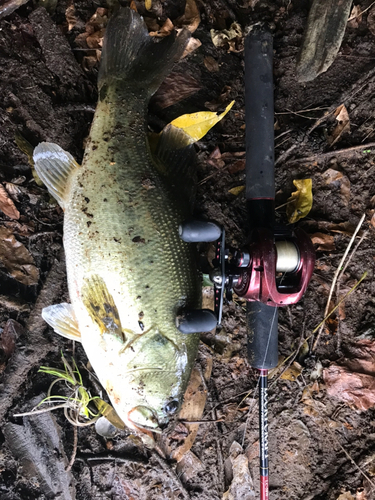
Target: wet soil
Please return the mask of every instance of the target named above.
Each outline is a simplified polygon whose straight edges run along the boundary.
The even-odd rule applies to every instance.
[[[212,45],[210,30],[228,28],[234,20],[244,27],[259,21],[268,22],[274,34],[275,129],[277,206],[284,205],[293,190],[293,179],[312,177],[314,202],[309,216],[297,224],[311,234],[322,233],[335,243],[329,250],[318,249],[316,270],[303,300],[299,304],[280,310],[279,351],[286,358],[296,351],[302,338],[309,338],[310,353],[297,357],[303,369],[295,381],[272,377],[269,396],[271,500],[336,500],[342,492],[366,492],[365,499],[375,498],[369,482],[375,473],[375,409],[363,411],[328,396],[320,374],[314,387],[311,376],[321,362],[323,368],[340,358],[344,346],[359,337],[375,338],[373,223],[375,186],[374,150],[375,120],[375,39],[371,16],[366,12],[355,26],[348,25],[340,52],[331,68],[312,82],[300,84],[296,79],[296,60],[302,41],[310,2],[301,0],[253,1],[212,0],[197,3],[202,20],[194,35],[203,44],[175,67],[174,72],[149,104],[149,126],[156,131],[178,115],[210,108],[220,110],[234,98],[235,104],[227,118],[197,144],[199,175],[197,205],[199,213],[224,225],[230,246],[241,247],[247,238],[244,192],[234,196],[229,189],[244,185],[244,108],[243,53],[240,39],[232,51]],[[60,350],[69,358],[73,353],[72,343],[57,337],[39,316],[43,306],[68,300],[62,243],[62,211],[50,198],[43,187],[36,186],[26,155],[19,150],[14,140],[17,131],[34,146],[45,140],[57,143],[81,161],[96,104],[97,50],[83,50],[76,40],[99,5],[87,0],[74,1],[76,16],[74,26],[69,26],[65,14],[72,2],[60,0],[51,15],[31,1],[0,22],[0,181],[5,185],[16,180],[22,188],[14,200],[21,217],[17,221],[0,213],[0,225],[9,228],[32,255],[40,274],[37,285],[22,284],[11,276],[7,267],[0,262],[0,326],[3,330],[11,319],[15,334],[15,349],[1,360],[0,498],[12,500],[53,498],[102,499],[220,499],[233,478],[228,453],[233,440],[242,445],[258,492],[258,431],[256,373],[250,368],[246,356],[245,304],[237,298],[225,306],[222,332],[204,335],[197,363],[203,369],[209,355],[213,373],[207,383],[207,401],[201,420],[219,421],[201,424],[193,447],[194,467],[179,469],[174,462],[146,449],[125,430],[112,439],[105,439],[96,434],[94,427],[79,427],[76,457],[70,472],[65,471],[75,447],[73,427],[59,410],[49,417],[15,418],[13,414],[29,410],[44,397],[52,378],[36,371],[40,365],[61,366]],[[354,229],[363,214],[367,214],[362,230],[368,231],[341,279],[341,294],[350,290],[366,270],[368,275],[325,329],[315,352],[311,353],[312,332],[323,318],[331,282]],[[344,102],[350,115],[350,130],[332,147],[328,139],[336,123],[333,111]],[[160,15],[175,19],[185,10],[182,2],[164,2]],[[324,173],[331,168],[348,178],[350,190],[343,191],[341,181],[328,182]],[[81,348],[76,346],[74,353],[80,368],[88,362]],[[286,223],[285,206],[276,212],[279,220]],[[92,393],[96,391],[91,378],[84,375]],[[360,3],[362,11],[372,3],[367,0]],[[176,96],[184,90],[186,98],[178,100]],[[156,12],[162,3],[152,2]]]

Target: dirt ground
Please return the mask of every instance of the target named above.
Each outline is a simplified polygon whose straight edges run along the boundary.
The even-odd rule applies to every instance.
[[[274,34],[275,130],[277,212],[279,220],[286,223],[285,204],[293,189],[293,179],[312,178],[314,200],[311,212],[297,224],[312,236],[317,250],[316,269],[305,297],[299,304],[280,310],[279,355],[296,361],[280,379],[280,371],[270,379],[269,407],[271,500],[298,500],[375,499],[375,393],[372,342],[375,338],[374,226],[375,190],[375,12],[372,7],[354,22],[348,24],[339,54],[329,70],[310,83],[297,83],[296,61],[302,42],[309,6],[308,0],[211,0],[197,2],[201,21],[193,36],[202,44],[176,66],[171,76],[149,103],[149,127],[156,132],[178,115],[208,109],[221,111],[231,100],[236,100],[232,112],[197,144],[199,162],[197,212],[224,225],[230,246],[241,247],[247,237],[244,193],[234,194],[229,190],[244,185],[244,119],[243,40],[239,34],[228,46],[214,47],[209,30],[224,30],[236,22],[243,28],[260,20],[269,24]],[[58,0],[51,14],[31,1],[0,21],[0,182],[14,202],[6,215],[0,211],[1,246],[0,253],[1,401],[0,498],[6,500],[55,498],[62,499],[221,499],[233,481],[230,451],[234,441],[242,446],[239,453],[248,461],[256,498],[258,494],[258,430],[256,374],[249,366],[246,356],[245,304],[237,298],[225,306],[222,331],[203,335],[197,365],[205,373],[207,401],[200,419],[211,422],[201,424],[187,459],[181,464],[146,448],[126,430],[109,439],[97,435],[94,426],[78,427],[76,458],[70,472],[66,469],[75,447],[75,432],[61,410],[33,417],[13,417],[17,412],[28,411],[44,397],[53,378],[37,371],[41,365],[61,367],[61,351],[71,360],[73,343],[55,335],[39,316],[44,306],[68,300],[62,241],[62,210],[51,200],[44,187],[36,185],[27,157],[15,144],[16,131],[35,147],[42,140],[56,142],[81,162],[97,99],[98,54],[104,25],[89,22],[101,3],[87,0]],[[332,295],[332,307],[355,286],[366,270],[369,274],[329,319],[314,352],[312,331],[321,323],[335,272],[362,215],[366,216],[355,243],[361,242]],[[184,13],[185,1],[153,1],[154,17],[177,19]],[[349,365],[345,374],[358,385],[347,391],[329,381],[327,368]],[[331,138],[338,123],[333,112],[344,103],[351,123],[333,145]],[[88,362],[82,349],[76,345],[74,354],[90,391],[96,395],[99,388],[83,368]],[[368,346],[369,366],[355,369],[349,362],[361,358],[357,348],[359,339]],[[177,447],[184,443],[186,427],[181,423],[171,439]],[[253,498],[240,489],[227,498]],[[360,12],[371,6],[371,0],[360,0]],[[366,375],[367,390],[353,374]]]

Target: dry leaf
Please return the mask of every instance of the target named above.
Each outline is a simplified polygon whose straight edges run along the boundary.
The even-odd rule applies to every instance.
[[[340,172],[333,169],[329,169],[323,173],[322,176],[324,180],[327,185],[331,185],[335,187],[339,187],[342,199],[346,204],[349,203],[350,197],[350,182],[348,178]]]
[[[232,188],[228,190],[229,193],[235,196],[237,196],[245,190],[245,186],[244,185],[242,186],[237,186]]]
[[[9,358],[11,357],[15,349],[17,339],[23,332],[23,326],[13,319],[9,319],[6,324],[0,338],[0,373],[3,371]]]
[[[68,6],[65,12],[65,17],[68,24],[68,31],[70,31],[75,27],[80,28],[84,26],[84,22],[80,19],[76,11],[75,6],[72,2],[72,4]]]
[[[197,474],[204,470],[204,466],[197,456],[189,450],[182,458],[177,464],[176,472],[183,482],[186,482],[197,476]]]
[[[344,493],[343,493],[339,496],[337,500],[356,500],[355,497],[354,498],[350,492],[346,492]]]
[[[358,28],[359,25],[362,21],[362,10],[360,5],[354,5],[351,11],[348,21],[348,25],[352,28]]]
[[[299,363],[295,362],[293,362],[293,364],[283,372],[280,378],[284,380],[286,380],[295,381],[302,372],[302,367]]]
[[[6,215],[12,219],[16,219],[17,221],[20,217],[20,214],[7,192],[3,185],[0,184],[0,210]]]
[[[170,35],[174,30],[174,26],[172,22],[169,18],[167,18],[163,25],[158,29],[155,31],[150,31],[148,35],[153,36],[157,38],[163,38]]]
[[[373,227],[375,228],[375,213],[374,213],[371,218],[370,223],[372,226]]]
[[[186,46],[181,58],[183,59],[184,58],[188,55],[193,52],[201,46],[202,44],[200,40],[196,38],[190,37],[190,38]]]
[[[288,204],[286,208],[286,212],[288,219],[290,223],[294,223],[303,218],[307,216],[310,211],[312,207],[313,200],[312,189],[312,179],[303,179],[299,180],[293,180],[293,184],[297,189],[297,191],[293,192],[288,200]]]
[[[209,72],[215,72],[219,71],[219,65],[217,61],[212,57],[210,56],[206,56],[203,61],[206,68]]]
[[[327,394],[346,403],[355,405],[359,410],[366,410],[375,406],[375,377],[361,373],[355,373],[342,366],[332,363],[329,368],[323,370],[323,378],[327,388]]]
[[[335,244],[333,235],[329,235],[319,232],[312,234],[310,237],[314,245],[317,245],[316,251],[328,251],[330,252],[335,250]]]
[[[23,244],[16,240],[12,232],[8,229],[4,227],[0,227],[0,260],[10,275],[20,282],[25,285],[36,285],[39,280],[39,271],[35,264],[34,259]]]
[[[237,173],[237,172],[245,170],[246,162],[246,160],[244,159],[239,159],[228,167],[228,172],[231,174]]]
[[[243,35],[241,26],[237,22],[233,22],[229,29],[219,30],[210,29],[211,37],[213,44],[217,47],[221,47],[225,48],[230,52],[241,52],[243,49]]]
[[[350,122],[348,113],[346,108],[342,103],[335,111],[336,121],[338,122],[332,133],[328,138],[328,141],[331,146],[335,144],[341,137],[345,133],[350,133]]]
[[[184,27],[192,33],[197,29],[200,23],[200,15],[199,10],[195,1],[196,0],[187,0],[186,3],[184,15],[175,20],[176,26],[180,27]]]
[[[251,500],[255,498],[255,492],[253,482],[250,474],[247,457],[243,452],[241,445],[234,440],[230,448],[230,460],[232,465],[233,477],[230,487],[223,495],[222,500]]]

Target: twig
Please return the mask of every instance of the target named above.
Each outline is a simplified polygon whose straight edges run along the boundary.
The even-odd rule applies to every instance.
[[[66,408],[67,404],[65,401],[63,404],[58,405],[51,407],[38,410],[33,410],[29,412],[15,414],[12,416],[16,418],[18,417],[31,416],[41,414],[52,411],[57,409]]]
[[[357,152],[361,150],[365,150],[369,148],[375,148],[375,142],[370,142],[370,143],[354,146],[347,148],[331,151],[323,153],[318,153],[315,155],[295,159],[290,161],[293,163],[300,163],[313,161],[317,161],[320,159],[328,159],[342,154],[346,154],[350,155]]]
[[[71,458],[66,470],[68,472],[71,470],[75,460],[77,452],[78,442],[78,431],[77,426],[73,426],[73,430],[74,434],[73,439],[73,449]]]
[[[342,277],[344,274],[347,268],[357,251],[359,247],[369,232],[367,231],[368,230],[364,231],[360,239],[354,248],[345,265],[338,276],[336,290],[336,295],[337,299],[339,299],[340,291],[340,286]],[[338,318],[337,339],[337,344],[336,349],[339,355],[340,353],[341,355],[341,344],[340,321],[340,317],[338,314]]]
[[[315,409],[320,417],[323,421],[327,430],[331,436],[333,440],[337,443],[346,456],[350,461],[356,468],[366,479],[370,484],[372,486],[372,490],[375,490],[375,483],[371,481],[367,474],[358,466],[354,460],[341,444],[336,435],[331,429],[328,422],[324,416],[323,416],[315,402],[310,389],[301,373],[301,378],[307,389],[310,397],[313,403]]]
[[[356,236],[362,225],[365,219],[366,214],[363,214],[358,224],[348,245],[345,252],[335,273],[330,290],[325,310],[324,315],[326,317],[329,311],[330,302],[332,297],[333,291],[335,287],[337,280],[339,274],[352,245],[355,240]],[[320,327],[319,332],[315,341],[313,345],[312,352],[316,350],[318,344],[325,324],[325,319],[324,319]]]

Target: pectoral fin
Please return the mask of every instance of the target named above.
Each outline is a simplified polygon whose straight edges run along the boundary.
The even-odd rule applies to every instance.
[[[122,331],[118,310],[114,302],[112,295],[110,294],[104,281],[99,275],[93,275],[85,279],[81,291],[81,295],[83,303],[93,321],[99,326],[101,333],[109,333],[114,335],[119,338],[119,340],[124,341],[124,335]]]
[[[55,332],[69,339],[81,342],[81,336],[76,318],[71,304],[65,303],[54,305],[52,305],[43,309],[42,314],[43,319],[53,328]]]
[[[33,154],[33,158],[36,172],[40,178],[47,187],[49,192],[58,202],[63,209],[64,207],[64,201],[68,179],[71,174],[79,165],[69,153],[65,151],[59,146],[53,143],[42,142],[36,147]]]

